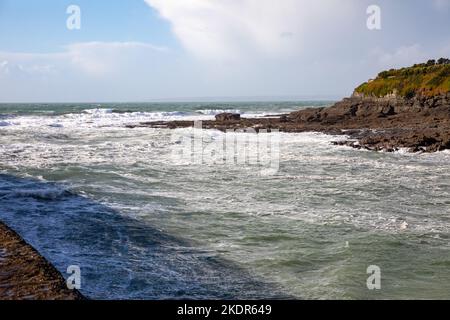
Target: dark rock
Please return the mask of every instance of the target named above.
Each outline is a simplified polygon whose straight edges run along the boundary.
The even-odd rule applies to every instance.
[[[291,113],[288,117],[288,118],[293,120],[296,121],[300,121],[311,122],[320,120],[321,114],[320,114],[323,109],[324,111],[324,108],[309,108],[307,109],[306,109]]]
[[[238,121],[241,119],[240,114],[230,113],[222,113],[215,116],[216,121]]]
[[[280,122],[285,123],[289,121],[289,119],[287,115],[283,115],[281,116],[280,117]]]
[[[355,148],[389,152],[404,148],[414,152],[432,152],[450,149],[450,93],[433,96],[415,96],[409,99],[393,95],[382,98],[366,97],[356,94],[337,103],[332,106],[324,108],[310,108],[293,112],[285,116],[266,118],[241,119],[240,114],[224,113],[216,116],[216,121],[203,121],[204,128],[213,128],[219,130],[252,128],[257,131],[264,130],[277,130],[285,132],[298,132],[313,131],[336,135],[341,134],[347,135],[352,139],[348,142],[340,142],[335,144],[351,146]],[[194,122],[184,121],[144,123],[139,126],[163,127],[174,128],[192,126]]]

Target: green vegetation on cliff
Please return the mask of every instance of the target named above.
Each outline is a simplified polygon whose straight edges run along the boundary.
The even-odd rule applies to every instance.
[[[439,94],[450,92],[450,60],[442,58],[437,61],[431,59],[426,63],[413,65],[415,66],[399,69],[393,69],[379,73],[376,79],[364,83],[355,89],[355,93],[367,96],[383,97],[391,94],[395,94],[402,97],[411,98],[417,95],[428,96],[433,96]]]

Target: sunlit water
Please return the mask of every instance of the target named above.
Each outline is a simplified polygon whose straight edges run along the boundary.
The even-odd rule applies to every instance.
[[[281,134],[279,171],[273,176],[262,175],[259,169],[250,165],[176,165],[170,156],[174,143],[171,129],[128,128],[124,125],[153,120],[212,119],[214,115],[225,110],[242,113],[246,116],[269,115],[327,103],[299,103],[282,103],[67,105],[0,105],[0,218],[16,229],[64,274],[68,265],[79,264],[82,271],[82,292],[91,298],[256,298],[342,299],[427,298],[450,298],[450,153],[444,152],[432,154],[377,153],[330,145],[341,138],[315,133]],[[381,290],[368,290],[366,269],[371,265],[379,266],[382,274]],[[210,135],[222,134],[209,130]],[[177,129],[179,134],[188,129]]]

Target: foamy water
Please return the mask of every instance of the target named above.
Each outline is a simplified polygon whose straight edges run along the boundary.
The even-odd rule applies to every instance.
[[[79,264],[85,272],[82,292],[93,298],[165,298],[194,297],[199,298],[232,297],[258,298],[271,297],[320,298],[449,298],[450,286],[449,255],[450,223],[450,152],[432,154],[382,153],[355,150],[347,147],[333,146],[331,142],[345,138],[316,133],[280,134],[280,167],[276,175],[266,176],[255,165],[177,165],[172,160],[173,134],[190,135],[190,129],[127,129],[124,125],[146,121],[185,119],[206,120],[223,111],[240,112],[249,117],[281,113],[303,107],[310,103],[248,105],[244,104],[171,106],[133,106],[71,107],[45,106],[48,113],[26,112],[26,107],[8,106],[0,119],[0,191],[0,217],[15,228],[63,272],[68,265]],[[382,291],[369,291],[366,286],[368,265],[379,265],[383,276]],[[210,144],[220,143],[221,132],[211,130],[205,133]]]

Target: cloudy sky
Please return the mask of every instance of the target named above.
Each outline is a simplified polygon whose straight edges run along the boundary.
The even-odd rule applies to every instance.
[[[40,0],[0,0],[0,102],[81,102],[175,100],[194,100],[198,98],[302,98],[338,98],[350,95],[355,86],[387,68],[404,66],[442,56],[450,57],[450,0],[180,0]],[[67,29],[67,7],[77,5],[81,10],[81,29]],[[376,4],[381,10],[381,30],[369,30],[367,8]]]

